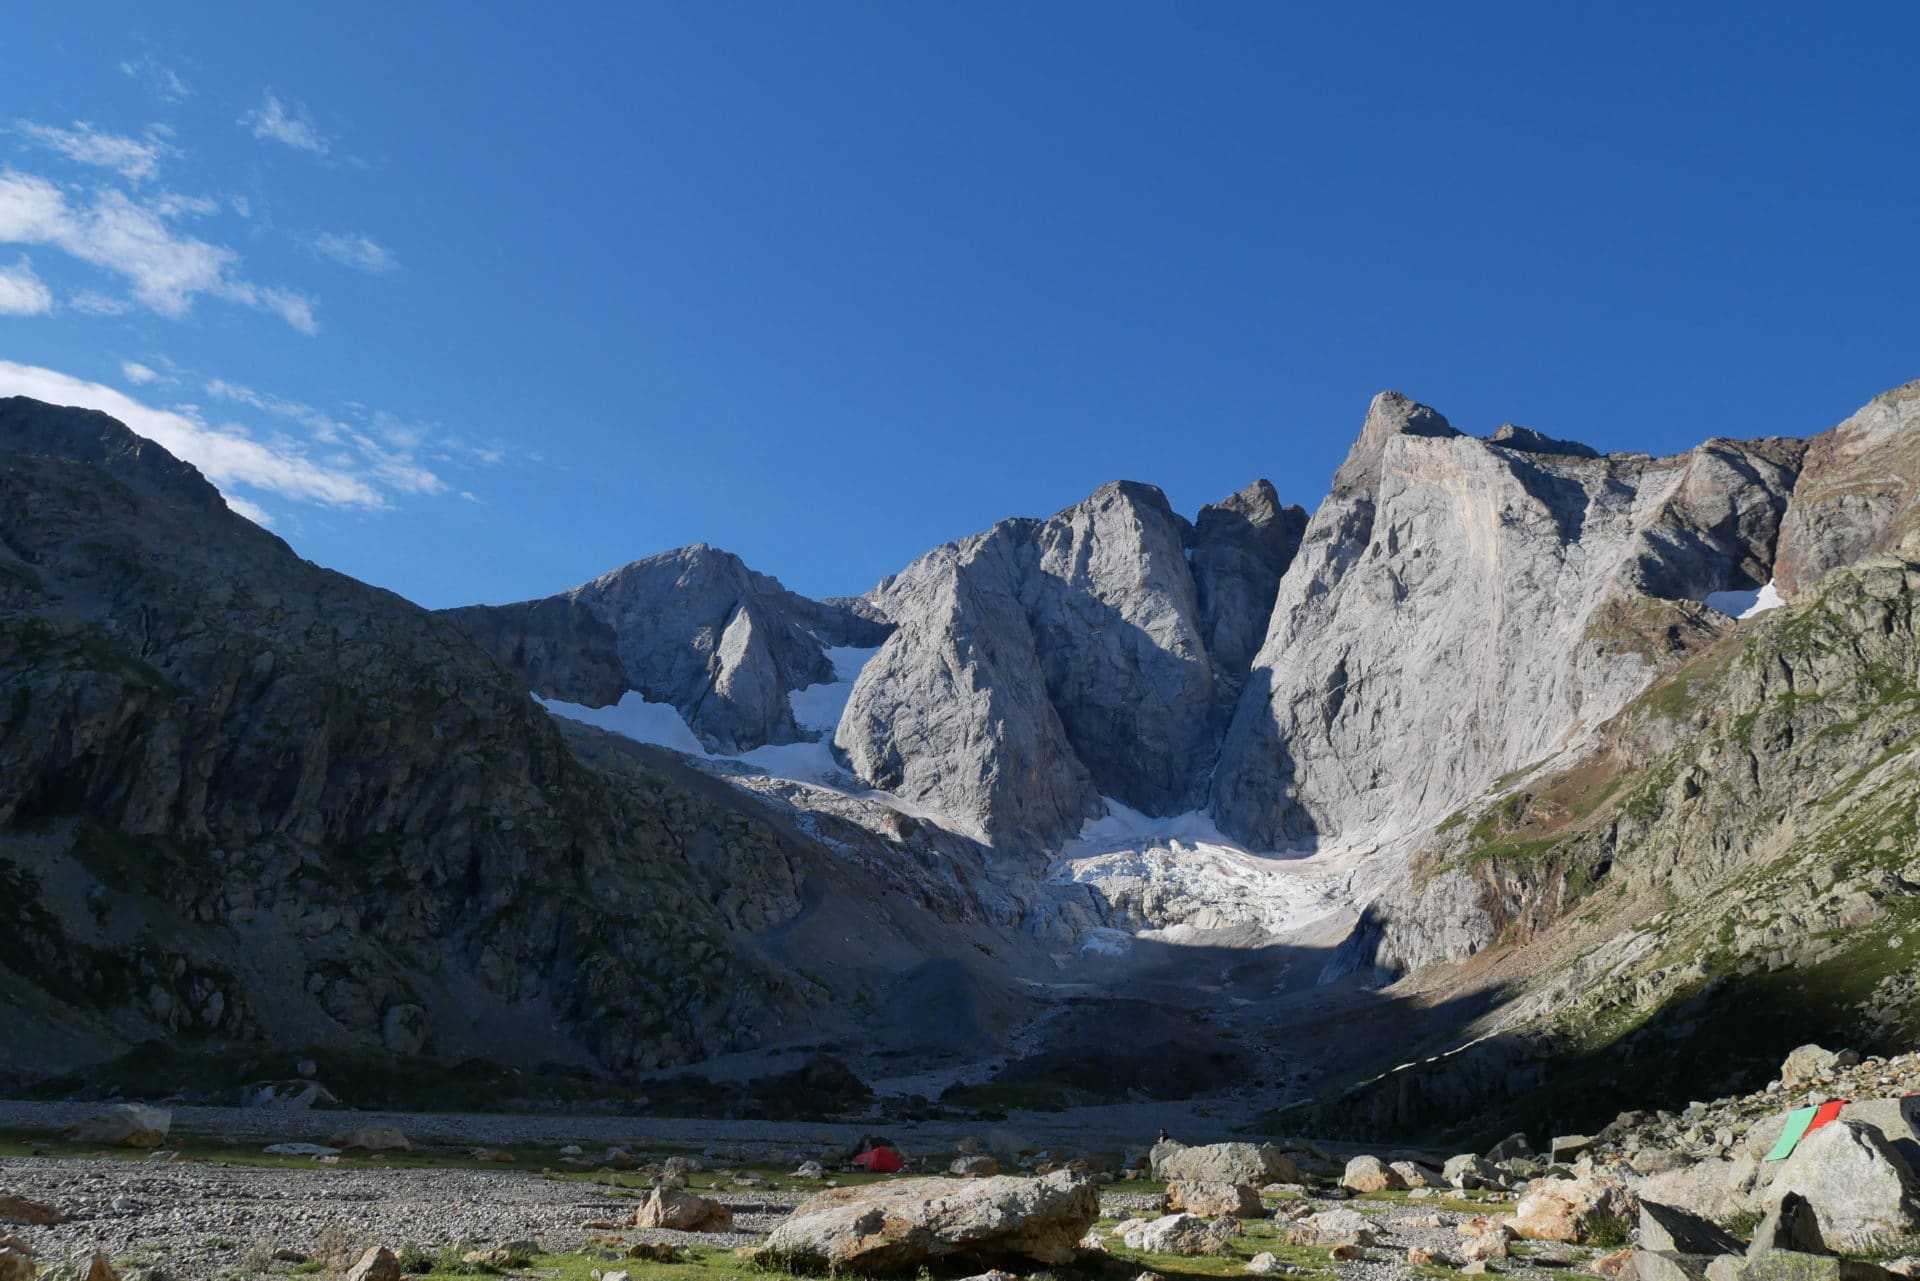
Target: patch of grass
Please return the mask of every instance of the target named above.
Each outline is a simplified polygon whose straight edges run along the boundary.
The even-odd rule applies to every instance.
[[[1631,1229],[1629,1224],[1619,1216],[1609,1213],[1602,1213],[1589,1220],[1585,1243],[1604,1250],[1615,1250],[1629,1244]]]

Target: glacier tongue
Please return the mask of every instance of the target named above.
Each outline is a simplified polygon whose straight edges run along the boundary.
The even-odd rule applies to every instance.
[[[1197,811],[1161,818],[1153,818],[1105,797],[1106,814],[1085,824],[1078,837],[1061,850],[1047,876],[1050,885],[1085,885],[1102,898],[1114,923],[1143,935],[1184,942],[1199,932],[1254,926],[1271,935],[1281,935],[1339,912],[1348,903],[1346,858],[1336,854],[1294,858],[1258,855],[1221,833],[1210,817]],[[1116,954],[1107,931],[1095,931],[1099,945],[1084,950]]]

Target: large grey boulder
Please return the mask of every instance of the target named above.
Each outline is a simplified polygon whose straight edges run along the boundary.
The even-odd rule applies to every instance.
[[[129,1103],[112,1106],[69,1127],[62,1136],[74,1142],[143,1148],[156,1148],[164,1143],[170,1128],[171,1113],[164,1109]]]
[[[1339,1208],[1315,1213],[1296,1222],[1287,1232],[1288,1243],[1329,1249],[1339,1246],[1368,1247],[1376,1242],[1378,1229],[1373,1220],[1353,1210]]]
[[[1447,1158],[1442,1170],[1442,1177],[1448,1186],[1458,1189],[1469,1189],[1498,1186],[1501,1176],[1495,1165],[1476,1154],[1466,1153]]]
[[[1225,1217],[1246,1219],[1267,1217],[1257,1186],[1243,1183],[1211,1182],[1194,1182],[1175,1180],[1167,1185],[1165,1209],[1170,1213],[1183,1212],[1207,1218]]]
[[[1780,1078],[1783,1086],[1793,1088],[1810,1083],[1818,1076],[1859,1062],[1859,1054],[1853,1050],[1832,1051],[1811,1043],[1796,1047],[1783,1062]]]
[[[1834,1250],[1860,1251],[1888,1238],[1920,1230],[1920,1180],[1879,1133],[1868,1126],[1842,1119],[1827,1125],[1802,1141],[1772,1181],[1768,1197],[1774,1202],[1795,1193],[1810,1206],[1823,1241]]]
[[[1866,1261],[1776,1249],[1769,1249],[1747,1258],[1724,1256],[1714,1259],[1707,1270],[1707,1281],[1888,1281],[1894,1274],[1876,1264]]]
[[[1409,1185],[1403,1176],[1379,1157],[1363,1154],[1350,1159],[1341,1177],[1340,1186],[1351,1191],[1363,1193],[1406,1189]]]
[[[1666,1253],[1699,1256],[1744,1253],[1743,1243],[1716,1223],[1680,1208],[1648,1201],[1642,1191],[1639,1206],[1639,1245],[1643,1250]]]
[[[1243,1183],[1261,1187],[1269,1183],[1296,1183],[1301,1181],[1300,1170],[1290,1156],[1273,1145],[1235,1142],[1183,1148],[1163,1153],[1156,1146],[1153,1159],[1153,1177],[1170,1181]]]
[[[1717,1256],[1688,1254],[1665,1250],[1641,1248],[1635,1251],[1632,1257],[1633,1272],[1638,1281],[1706,1281],[1710,1265]]]
[[[1643,1178],[1634,1187],[1643,1203],[1649,1201],[1676,1208],[1706,1219],[1717,1221],[1757,1209],[1754,1191],[1761,1164],[1752,1157],[1742,1155],[1732,1159],[1708,1158]]]
[[[1099,1216],[1096,1186],[1062,1171],[1037,1178],[995,1177],[976,1179],[919,1178],[828,1190],[805,1199],[769,1234],[761,1255],[789,1267],[860,1273],[890,1273],[942,1258],[1018,1256],[1053,1265],[1072,1261],[1077,1243]]]
[[[1816,1215],[1803,1197],[1788,1192],[1772,1203],[1757,1225],[1746,1253],[1752,1258],[1773,1250],[1786,1250],[1817,1254],[1831,1253],[1822,1237]]]
[[[1133,1220],[1120,1226],[1121,1238],[1129,1248],[1148,1253],[1188,1256],[1227,1255],[1233,1254],[1229,1234],[1194,1214],[1181,1212],[1149,1220]]]

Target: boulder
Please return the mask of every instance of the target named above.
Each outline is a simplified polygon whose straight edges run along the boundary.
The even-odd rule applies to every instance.
[[[1817,1223],[1820,1236],[1828,1247],[1845,1251],[1864,1251],[1885,1238],[1909,1234],[1920,1228],[1920,1180],[1875,1128],[1840,1119],[1805,1138],[1777,1172],[1768,1193],[1770,1203],[1793,1193],[1805,1198]]]
[[[1641,1199],[1680,1209],[1703,1218],[1717,1221],[1758,1208],[1753,1192],[1761,1163],[1743,1154],[1732,1159],[1710,1158],[1648,1177],[1635,1185],[1635,1191]]]
[[[689,1175],[703,1170],[704,1166],[700,1158],[689,1156],[675,1156],[667,1159],[662,1165],[662,1171],[666,1176],[684,1178]]]
[[[1273,1145],[1238,1142],[1192,1147],[1180,1147],[1170,1144],[1156,1144],[1151,1155],[1154,1178],[1170,1181],[1244,1183],[1258,1186],[1270,1183],[1302,1183],[1301,1172],[1291,1157]]]
[[[1408,1187],[1406,1180],[1377,1156],[1359,1155],[1349,1161],[1340,1181],[1340,1186],[1358,1193],[1404,1190]]]
[[[1503,1140],[1488,1151],[1485,1159],[1496,1164],[1518,1158],[1531,1156],[1534,1152],[1525,1133],[1515,1133]]]
[[[330,1146],[339,1149],[377,1151],[411,1151],[414,1146],[399,1128],[389,1125],[372,1125],[360,1127],[345,1133],[336,1135],[329,1139]]]
[[[1148,1253],[1188,1256],[1230,1255],[1232,1251],[1229,1233],[1190,1213],[1176,1213],[1149,1220],[1136,1220],[1122,1226],[1122,1239],[1129,1248]]]
[[[130,1103],[117,1105],[80,1122],[63,1132],[63,1137],[76,1142],[145,1148],[158,1148],[165,1140],[171,1123],[171,1114],[166,1110]]]
[[[795,1266],[861,1273],[893,1271],[952,1256],[1024,1256],[1049,1265],[1071,1262],[1075,1244],[1100,1215],[1096,1186],[1064,1171],[1036,1178],[993,1177],[978,1179],[918,1178],[824,1191],[802,1201],[768,1238],[762,1252],[771,1260]]]
[[[948,1171],[953,1175],[963,1177],[985,1177],[997,1175],[1000,1169],[999,1163],[994,1157],[982,1154],[976,1155],[963,1155],[952,1162]]]
[[[825,1179],[825,1170],[820,1162],[809,1160],[801,1163],[794,1171],[792,1177],[807,1179]]]
[[[1709,1265],[1719,1256],[1639,1249],[1632,1256],[1633,1268],[1638,1281],[1705,1281]]]
[[[1253,1256],[1246,1265],[1245,1271],[1250,1274],[1259,1275],[1267,1275],[1279,1272],[1283,1266],[1277,1256],[1270,1252],[1263,1251]]]
[[[1620,1180],[1609,1175],[1590,1173],[1574,1179],[1547,1179],[1534,1181],[1516,1207],[1511,1226],[1516,1234],[1529,1239],[1586,1242],[1606,1223],[1617,1223],[1623,1232],[1630,1225],[1637,1202],[1633,1192]]]
[[[634,1223],[635,1227],[691,1231],[714,1232],[727,1230],[732,1224],[732,1212],[718,1201],[669,1187],[655,1187],[635,1212]]]
[[[1708,1281],[1887,1281],[1891,1274],[1876,1264],[1855,1260],[1783,1250],[1765,1250],[1751,1257],[1723,1256],[1712,1261],[1708,1269]]]
[[[392,1251],[384,1247],[373,1247],[368,1249],[346,1274],[346,1281],[401,1281],[402,1274],[398,1259]]]
[[[1876,1098],[1846,1101],[1837,1119],[1867,1125],[1877,1130],[1914,1170],[1920,1171],[1920,1099],[1904,1098]],[[1788,1112],[1782,1111],[1755,1121],[1747,1132],[1744,1143],[1744,1154],[1758,1163],[1771,1150],[1785,1127]],[[1777,1168],[1768,1164],[1767,1173]]]
[[[1859,1054],[1853,1050],[1829,1051],[1815,1044],[1805,1044],[1790,1052],[1782,1066],[1780,1076],[1783,1086],[1790,1089],[1809,1084],[1821,1075],[1830,1073],[1838,1068],[1858,1064],[1860,1060]]]
[[[1440,1172],[1415,1161],[1392,1161],[1389,1167],[1392,1172],[1399,1176],[1406,1188],[1417,1189],[1431,1187],[1441,1180]]]
[[[1745,1253],[1754,1258],[1768,1249],[1776,1249],[1818,1254],[1830,1253],[1821,1236],[1817,1218],[1803,1197],[1794,1193],[1787,1193],[1773,1203],[1754,1231],[1751,1244]]]
[[[1360,1213],[1343,1208],[1319,1212],[1297,1221],[1287,1232],[1288,1244],[1324,1248],[1346,1244],[1368,1246],[1375,1244],[1377,1229],[1373,1221]]]
[[[1639,1209],[1639,1245],[1643,1251],[1672,1255],[1709,1256],[1745,1253],[1743,1243],[1713,1222],[1685,1210],[1649,1201],[1642,1192]]]
[[[1551,1138],[1548,1163],[1553,1164],[1572,1162],[1593,1146],[1595,1138],[1585,1135],[1568,1135]]]
[[[1166,1208],[1169,1213],[1185,1212],[1209,1218],[1222,1217],[1254,1219],[1267,1217],[1257,1188],[1246,1184],[1175,1181],[1167,1186]]]
[[[71,1271],[78,1281],[121,1281],[120,1275],[106,1256],[97,1251],[82,1259],[76,1260]]]
[[[11,1194],[0,1194],[0,1223],[6,1223],[33,1226],[50,1226],[67,1222],[69,1217],[54,1206]]]
[[[1469,1189],[1499,1186],[1500,1174],[1493,1164],[1475,1154],[1460,1154],[1446,1160],[1441,1176],[1448,1186],[1458,1189]]]

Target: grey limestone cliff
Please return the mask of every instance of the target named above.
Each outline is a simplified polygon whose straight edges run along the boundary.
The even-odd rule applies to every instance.
[[[1528,433],[1484,441],[1461,435],[1439,413],[1392,392],[1380,395],[1281,584],[1269,629],[1224,742],[1211,798],[1221,828],[1265,849],[1313,839],[1380,840],[1422,829],[1508,771],[1540,758],[1617,710],[1682,653],[1730,621],[1697,602],[1712,591],[1758,587],[1770,577],[1775,538],[1799,465],[1798,441],[1712,442],[1671,458],[1593,454]]]
[[[1292,550],[1299,509],[1282,508],[1264,481],[1203,512],[1197,529],[1172,511],[1160,490],[1121,481],[1045,521],[1016,520],[935,551],[879,586],[867,599],[896,629],[857,683],[835,739],[861,777],[960,819],[1001,851],[1017,856],[1043,855],[1101,812],[1104,795],[1151,814],[1179,813],[1200,803],[1226,704],[1244,671],[1251,620],[1264,618]]]

